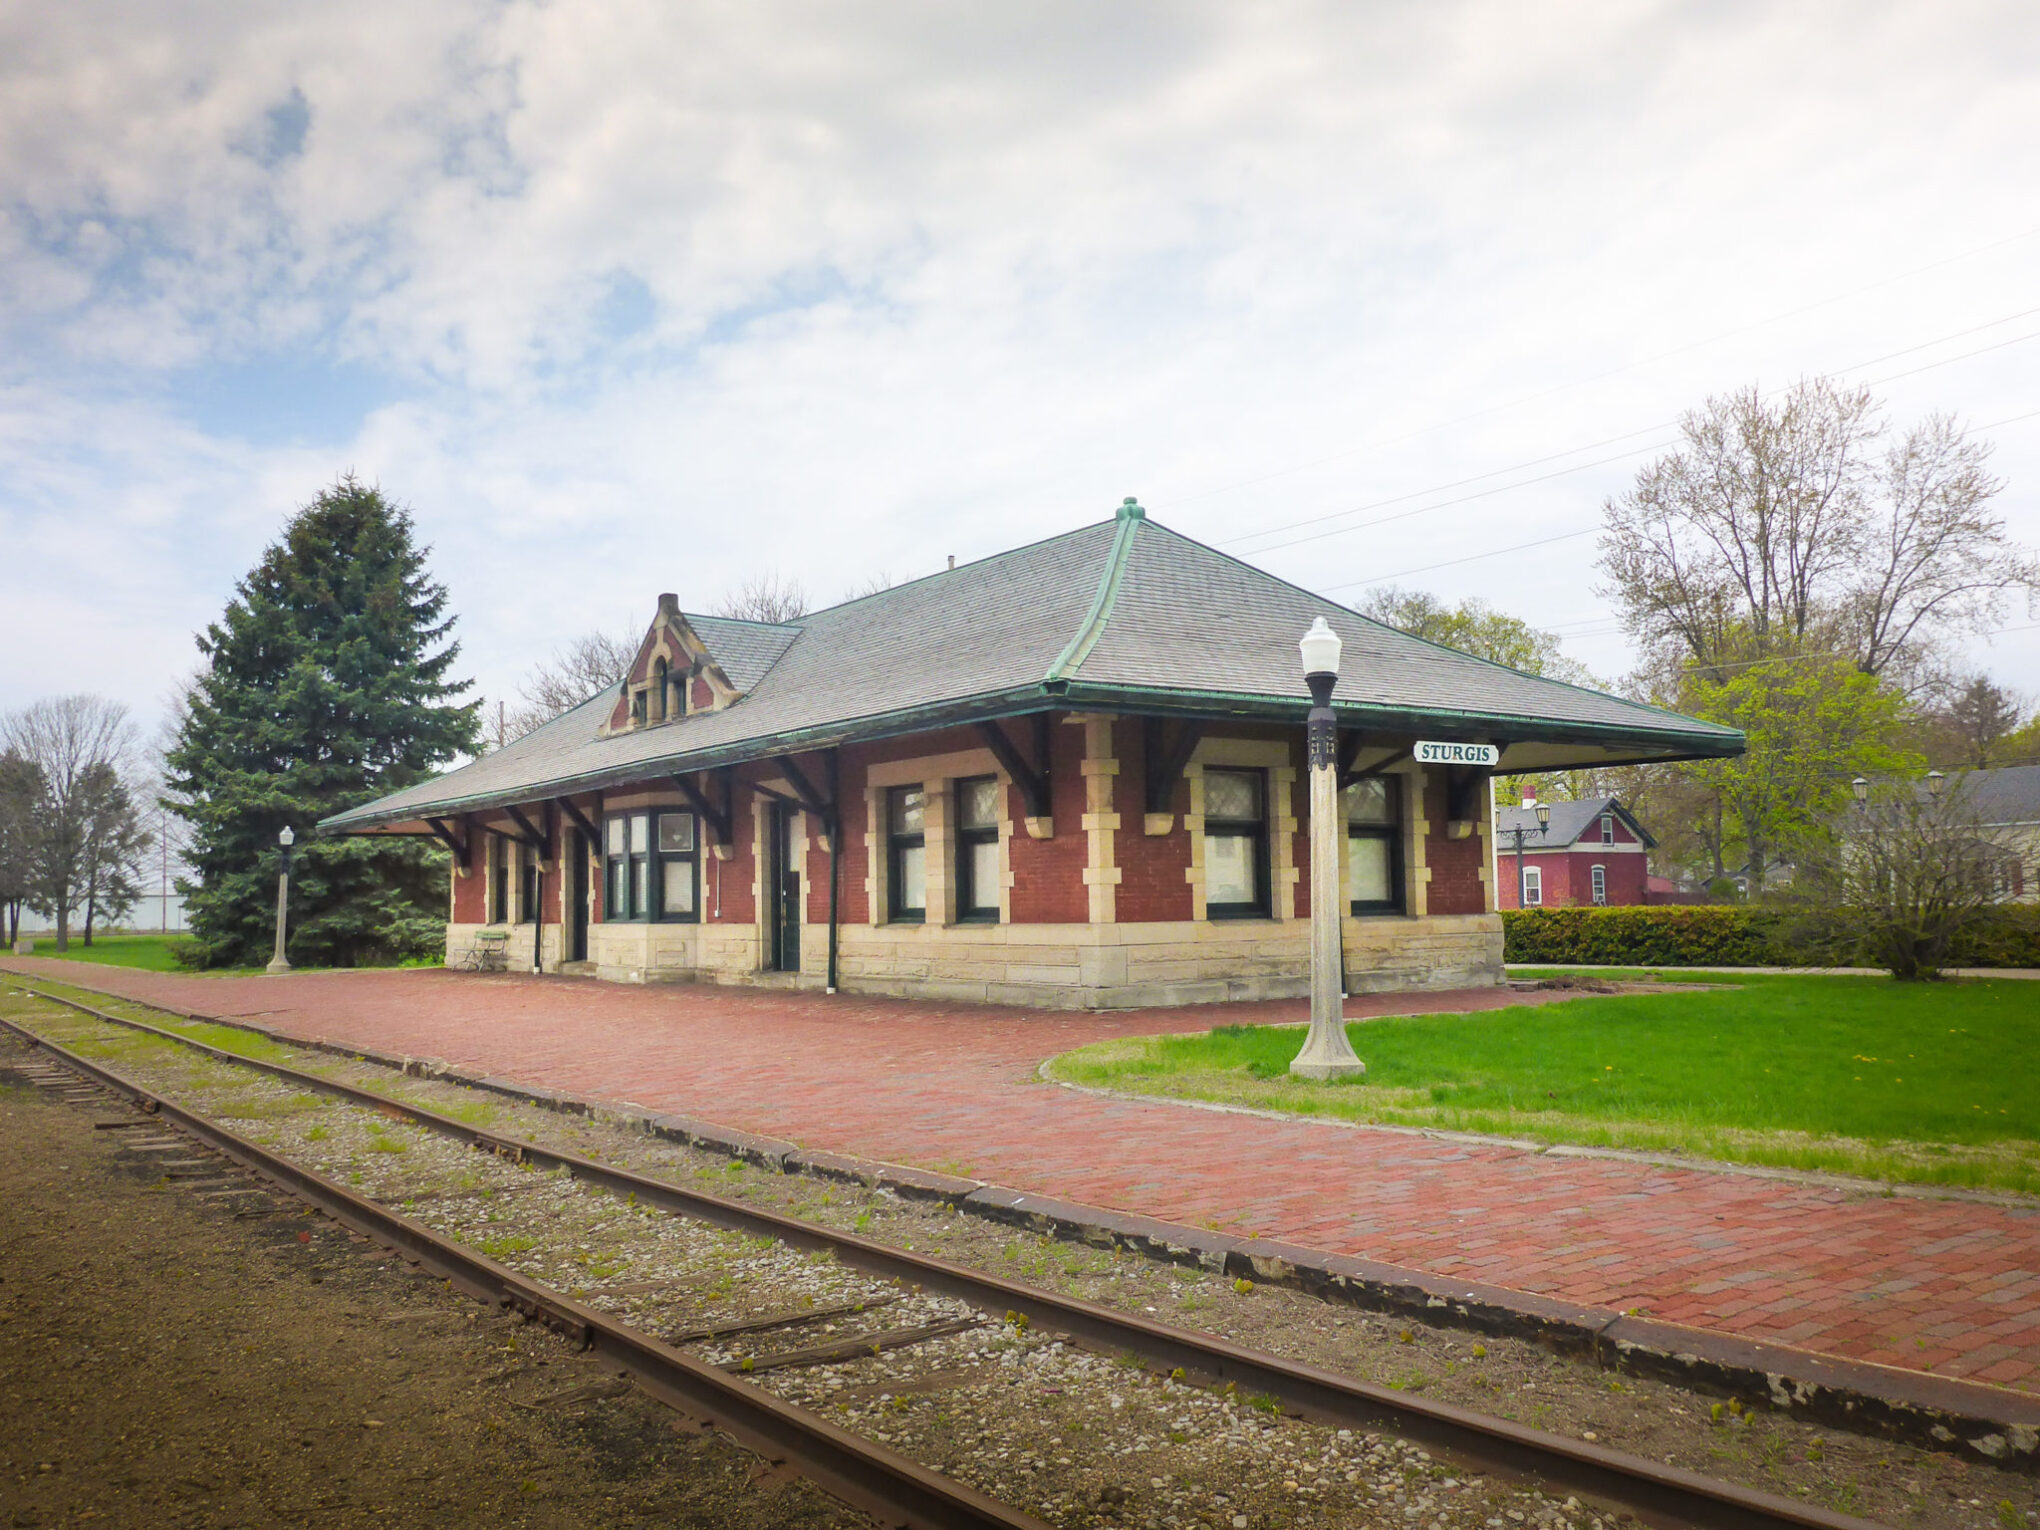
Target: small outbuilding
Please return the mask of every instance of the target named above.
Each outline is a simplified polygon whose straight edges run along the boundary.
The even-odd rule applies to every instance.
[[[621,683],[474,763],[324,821],[325,833],[433,835],[452,851],[447,956],[458,965],[487,933],[512,966],[626,981],[695,980],[1072,1007],[1115,1007],[1306,994],[1309,938],[1303,683],[1297,640],[1322,616],[1345,643],[1337,689],[1345,973],[1350,992],[1499,983],[1502,951],[1490,775],[1739,753],[1736,731],[1496,665],[1393,630],[1155,523],[1129,500],[1112,519],[776,625],[691,614],[665,594]]]

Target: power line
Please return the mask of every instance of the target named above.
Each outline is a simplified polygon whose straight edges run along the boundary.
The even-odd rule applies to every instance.
[[[1186,504],[1241,488],[1256,486],[1288,474],[1332,462],[1375,447],[1397,444],[1454,425],[1477,419],[1693,351],[1896,283],[2040,235],[2038,226],[1875,281],[1866,285],[1795,307],[1729,330],[1596,373],[1390,437],[1373,439],[1323,456],[1283,466],[1260,475],[1157,503],[1158,509]]]
[[[1603,446],[1676,427],[1680,422],[1672,420],[1462,479],[1224,539],[1218,545],[1232,545],[1332,521],[1522,470]],[[1604,465],[1677,444],[1675,439],[1630,449],[1615,455],[1455,499],[1348,526],[1334,528],[1250,549],[1255,556],[1350,531],[1366,529]],[[1834,378],[2040,313],[2037,306],[1861,361],[1821,375]],[[2040,330],[1873,380],[1865,386],[1875,386],[2040,337]],[[1790,385],[1782,385],[1760,396],[1769,398],[1787,390]]]
[[[1319,587],[1318,593],[1327,594],[1335,590],[1341,590],[1391,581],[1419,573],[1428,572],[1517,551],[1548,545],[1593,534],[1602,528],[1596,526],[1568,532],[1507,547],[1492,549],[1462,557],[1400,571],[1396,573]],[[1978,431],[1995,429],[2005,425],[2040,416],[2040,408],[1975,427]],[[1366,529],[1362,525],[1341,529],[1350,530]],[[1404,518],[1399,516],[1386,518],[1390,520]],[[2017,341],[2006,341],[2004,345],[2013,344]],[[2037,337],[2030,335],[2022,338],[2029,339]],[[1541,480],[1527,480],[1527,484]],[[1985,349],[1996,349],[2002,347],[1994,346]],[[1441,505],[1427,508],[1445,508]],[[1273,549],[1261,549],[1257,551],[1268,551]],[[1380,524],[1383,522],[1375,522],[1368,525]],[[2006,630],[2025,630],[2021,629],[2001,629]],[[1958,357],[1949,360],[1963,359]],[[1472,498],[1483,496],[1468,496]]]

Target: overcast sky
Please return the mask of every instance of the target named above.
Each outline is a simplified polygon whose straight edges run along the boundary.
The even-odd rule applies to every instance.
[[[641,630],[663,589],[698,609],[749,574],[776,568],[826,603],[874,575],[913,576],[1102,518],[1131,493],[1161,521],[1344,600],[1380,579],[1492,601],[1562,633],[1573,656],[1614,677],[1629,658],[1591,575],[1598,507],[1708,393],[1828,371],[1876,384],[1897,422],[1946,408],[1995,442],[2002,512],[2025,542],[2040,545],[2040,20],[2030,1],[1872,4],[951,4],[394,3],[219,5],[0,2],[0,707],[68,689],[115,695],[152,720],[208,622],[292,508],[349,468],[411,505],[460,618],[465,671],[495,696],[560,639],[593,626]],[[2017,609],[1971,657],[2022,691],[2040,690],[2040,613]]]

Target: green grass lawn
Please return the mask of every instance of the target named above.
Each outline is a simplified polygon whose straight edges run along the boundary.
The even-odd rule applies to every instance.
[[[164,972],[176,972],[199,976],[244,976],[265,970],[259,966],[205,969],[193,973],[177,964],[173,949],[191,937],[178,934],[96,934],[92,946],[84,946],[81,936],[73,934],[68,952],[57,952],[55,935],[42,933],[35,937],[35,956]],[[443,955],[413,958],[394,964],[406,968],[443,966]],[[301,965],[296,971],[327,970]]]
[[[1710,990],[1591,997],[1480,1014],[1405,1017],[1348,1026],[1367,1076],[1327,1085],[1292,1081],[1285,1072],[1303,1037],[1299,1028],[1222,1026],[1202,1036],[1128,1038],[1080,1049],[1050,1063],[1052,1077],[1079,1084],[1381,1123],[1499,1134],[1544,1142],[1609,1146],[1910,1181],[2040,1192],[2040,984],[2011,980],[1902,985],[1887,979],[1793,976],[1718,977]]]
[[[95,934],[93,945],[85,946],[80,935],[74,932],[66,952],[56,950],[56,938],[52,933],[35,936],[35,956],[159,971],[182,971],[172,955],[173,947],[188,937],[179,935],[139,934]]]

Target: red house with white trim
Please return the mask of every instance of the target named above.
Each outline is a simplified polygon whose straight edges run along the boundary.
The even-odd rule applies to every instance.
[[[1495,808],[1496,887],[1498,908],[1639,905],[1649,901],[1647,851],[1657,842],[1615,797],[1548,803],[1549,821],[1540,827],[1533,802]]]

